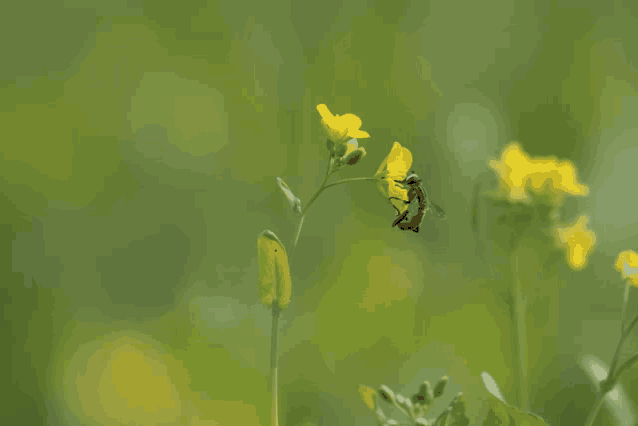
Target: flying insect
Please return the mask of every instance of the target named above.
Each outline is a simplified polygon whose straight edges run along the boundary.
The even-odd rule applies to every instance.
[[[407,204],[407,209],[402,213],[394,206],[397,211],[397,216],[391,226],[397,226],[403,230],[411,230],[417,233],[425,215],[428,211],[432,210],[437,219],[446,219],[446,214],[442,208],[429,200],[427,193],[423,187],[421,179],[418,175],[413,172],[403,180],[394,180],[408,189],[407,193],[408,197],[408,201],[395,197],[390,197],[390,199],[397,199]]]

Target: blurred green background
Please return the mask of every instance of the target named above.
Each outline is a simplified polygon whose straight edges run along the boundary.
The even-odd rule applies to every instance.
[[[619,251],[638,248],[638,123],[638,3],[634,1],[463,1],[372,0],[307,2],[285,1],[149,1],[53,0],[8,3],[0,16],[2,55],[0,72],[0,296],[3,304],[0,423],[16,425],[270,425],[270,313],[257,299],[257,234],[272,229],[286,245],[292,238],[295,219],[275,183],[279,175],[305,203],[323,179],[327,154],[316,104],[325,103],[334,114],[356,113],[372,138],[359,141],[369,154],[340,177],[372,176],[396,140],[409,149],[430,196],[449,213],[446,223],[426,218],[418,235],[389,227],[395,212],[369,181],[328,189],[307,216],[292,265],[293,299],[280,324],[280,383],[281,425],[370,425],[375,422],[356,392],[357,385],[386,385],[409,396],[422,381],[450,375],[449,390],[436,410],[442,409],[457,391],[472,395],[482,371],[489,371],[512,403],[518,400],[511,341],[509,260],[490,247],[492,222],[487,204],[472,202],[477,183],[489,188],[495,176],[486,164],[514,139],[531,155],[572,160],[591,195],[567,200],[560,212],[563,223],[587,212],[598,242],[586,268],[573,272],[552,243],[530,236],[520,264],[528,302],[527,313],[530,409],[555,425],[583,424],[594,399],[593,385],[579,365],[582,356],[592,354],[609,363],[618,339],[623,282],[612,266]],[[627,372],[622,382],[631,404],[638,400],[638,368]],[[619,424],[604,409],[597,424]],[[633,314],[638,296],[631,294],[628,313]]]

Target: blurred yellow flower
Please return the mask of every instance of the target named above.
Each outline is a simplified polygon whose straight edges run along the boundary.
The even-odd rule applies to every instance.
[[[322,124],[327,133],[329,138],[335,143],[341,143],[352,138],[367,138],[370,136],[367,132],[360,130],[362,123],[360,118],[353,114],[346,114],[341,116],[337,115],[333,115],[325,104],[320,104],[316,107],[322,118]]]
[[[405,179],[413,161],[411,152],[406,148],[402,147],[398,142],[395,142],[389,155],[385,158],[374,177],[378,179],[377,186],[384,197],[389,199],[394,207],[398,209],[399,214],[404,212],[407,208],[407,204],[401,200],[408,201],[407,191],[404,187],[396,183],[395,180],[403,180]],[[397,199],[390,199],[391,198],[399,198]]]
[[[376,406],[377,396],[377,392],[373,389],[364,385],[358,385],[358,391],[360,396],[362,400],[370,410],[375,410]]]
[[[586,264],[587,258],[596,242],[596,236],[593,231],[588,230],[586,226],[589,220],[587,216],[581,215],[572,226],[568,226],[564,228],[556,227],[557,244],[566,248],[568,252],[567,259],[572,268],[578,270],[582,269]]]
[[[529,196],[525,190],[529,188],[539,195],[547,189],[552,197],[554,203],[561,204],[565,195],[583,196],[588,194],[589,190],[587,186],[579,183],[574,166],[568,161],[559,161],[555,158],[530,158],[520,147],[518,143],[514,142],[506,146],[502,153],[500,160],[491,160],[488,165],[499,175],[501,186],[507,193],[507,197],[513,201],[530,201]]]
[[[638,287],[638,254],[631,250],[626,250],[619,254],[616,261],[615,268],[621,272],[623,279],[629,278],[631,285]]]

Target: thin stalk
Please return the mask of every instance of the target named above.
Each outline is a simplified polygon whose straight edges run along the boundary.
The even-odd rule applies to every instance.
[[[372,177],[360,177],[358,178],[353,178],[345,179],[329,184],[324,187],[324,189],[340,184],[352,182],[356,181],[377,180],[379,179]]]
[[[630,287],[629,280],[626,280],[625,290],[624,293],[622,305],[621,322],[621,333],[624,333],[625,325],[625,320],[626,308],[628,300]]]
[[[594,422],[607,392],[614,387],[623,371],[632,366],[638,361],[638,354],[634,355],[626,361],[617,369],[620,353],[624,342],[631,332],[634,327],[638,322],[638,315],[634,316],[629,326],[625,327],[625,313],[629,290],[629,285],[627,282],[625,289],[622,306],[621,335],[619,342],[614,353],[608,374],[606,379],[601,382],[601,389],[598,393],[596,402],[586,422],[586,426],[592,426]]]
[[[271,423],[272,426],[278,426],[278,401],[277,397],[278,391],[277,387],[278,365],[278,335],[280,311],[276,303],[273,303],[272,318],[271,355],[272,402]],[[332,167],[335,159],[331,157],[327,165],[326,173],[319,188],[311,198],[303,209],[300,215],[291,244],[288,251],[288,261],[290,266],[298,241],[304,221],[306,215],[309,209],[319,196],[326,188],[339,183],[344,183],[349,180],[340,181],[333,184],[327,185],[326,184],[332,172]],[[371,178],[363,178],[366,179],[373,179]],[[361,180],[355,178],[354,180]]]
[[[271,367],[272,389],[272,397],[271,426],[278,426],[278,403],[277,394],[278,396],[277,388],[278,366],[278,338],[279,318],[280,310],[276,301],[272,306],[272,323],[271,346]]]
[[[520,406],[523,411],[528,411],[528,406],[527,379],[526,372],[527,367],[526,362],[526,341],[525,304],[523,298],[519,274],[518,261],[519,260],[518,247],[515,250],[515,267],[514,276],[515,274],[513,297],[514,295],[514,315],[518,361],[518,378],[519,386]]]
[[[604,400],[604,396],[605,396],[602,392],[598,392],[597,394],[596,401],[586,421],[585,426],[593,426],[595,420],[601,407]]]

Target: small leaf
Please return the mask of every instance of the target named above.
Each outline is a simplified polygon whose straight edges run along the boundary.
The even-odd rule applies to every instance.
[[[482,381],[484,386],[490,394],[502,401],[504,403],[506,402],[496,382],[488,372],[482,372],[481,375]]]
[[[287,185],[281,178],[277,177],[277,184],[289,203],[291,207],[296,214],[301,214],[301,203],[300,199],[296,197]]]
[[[285,249],[278,238],[273,232],[266,230],[259,235],[258,240],[259,264],[259,280],[258,284],[260,300],[269,308],[275,301],[280,309],[285,309],[290,302],[291,288],[291,280],[287,255]]]
[[[487,396],[488,409],[482,423],[483,426],[547,426],[547,424],[541,417],[531,413],[521,411],[515,407],[506,404],[497,384],[491,376],[487,372],[483,372],[481,376],[485,389],[488,391]]]
[[[369,409],[374,410],[376,406],[377,396],[378,398],[377,392],[373,389],[364,385],[359,385],[358,390],[359,394],[363,401]]]
[[[445,424],[447,426],[469,426],[469,420],[465,413],[466,406],[466,402],[465,398],[462,393],[459,393],[454,399],[450,405],[450,411],[449,415]]]

